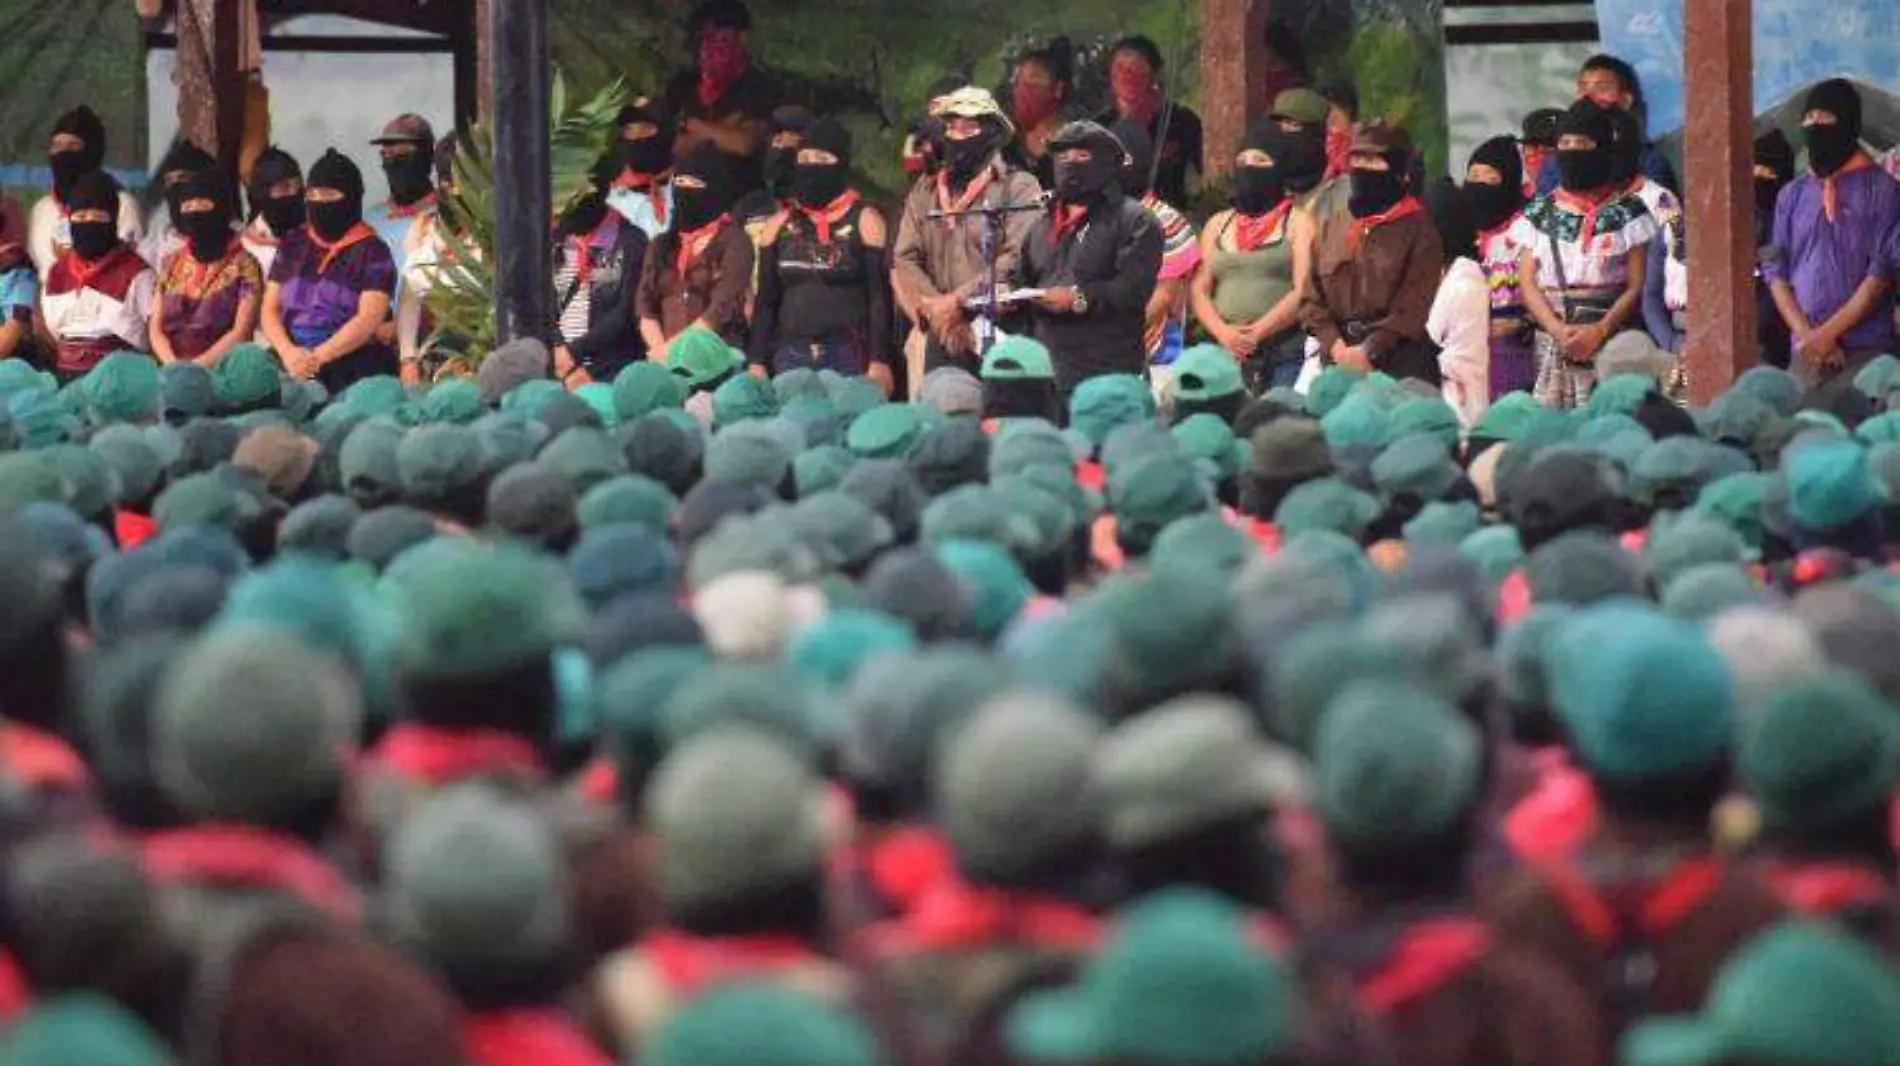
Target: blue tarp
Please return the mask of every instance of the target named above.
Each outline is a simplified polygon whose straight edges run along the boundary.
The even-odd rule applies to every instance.
[[[1900,93],[1900,0],[1754,0],[1754,108],[1758,114],[1809,83],[1834,76],[1847,76]],[[1643,80],[1651,134],[1660,136],[1680,127],[1683,121],[1683,24],[1681,0],[1596,0],[1603,49],[1633,62]]]

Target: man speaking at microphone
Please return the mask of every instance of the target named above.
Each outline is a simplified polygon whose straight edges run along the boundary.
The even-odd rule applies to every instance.
[[[1009,281],[1015,290],[1041,293],[1027,302],[1031,334],[1050,351],[1059,389],[1066,395],[1085,379],[1106,374],[1142,374],[1146,358],[1144,335],[1145,310],[1156,284],[1165,240],[1153,215],[1119,186],[1127,152],[1111,132],[1092,121],[1078,121],[1061,128],[1046,144],[1054,160],[1055,198],[1026,236]]]

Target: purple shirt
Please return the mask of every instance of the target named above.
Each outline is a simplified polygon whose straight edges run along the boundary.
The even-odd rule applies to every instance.
[[[1765,279],[1787,281],[1806,317],[1817,326],[1836,313],[1867,278],[1891,281],[1900,275],[1900,183],[1875,166],[1835,176],[1837,216],[1832,222],[1824,215],[1824,182],[1809,173],[1784,188],[1777,201],[1772,244],[1764,252],[1761,266]],[[1856,351],[1890,351],[1895,340],[1894,295],[1890,287],[1873,312],[1841,337],[1841,347]]]
[[[308,348],[324,343],[357,313],[363,293],[379,291],[393,297],[397,274],[391,251],[380,238],[370,237],[341,251],[325,270],[321,265],[325,254],[302,229],[283,238],[268,280],[280,286],[279,305],[286,330],[298,345]]]

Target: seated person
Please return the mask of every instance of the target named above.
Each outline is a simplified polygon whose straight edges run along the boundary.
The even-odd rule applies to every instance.
[[[363,181],[357,165],[333,149],[312,165],[306,181],[307,226],[284,237],[265,291],[262,320],[264,334],[291,376],[320,381],[333,395],[359,379],[397,372],[395,353],[375,335],[389,313],[396,282],[396,268],[390,249],[363,220]]]
[[[81,377],[113,350],[146,348],[156,280],[154,272],[120,234],[120,190],[115,178],[97,169],[78,178],[65,201],[71,244],[55,261],[47,277],[41,303],[44,322],[56,345],[56,373],[62,382]]]
[[[162,364],[183,360],[215,365],[231,348],[254,337],[264,289],[261,267],[232,230],[234,207],[226,180],[214,173],[202,173],[181,185],[172,222],[183,243],[163,264],[150,326],[151,348]]]
[[[26,249],[24,218],[17,201],[0,195],[0,359],[11,358],[22,353],[31,345],[35,307],[38,297],[38,279]]]

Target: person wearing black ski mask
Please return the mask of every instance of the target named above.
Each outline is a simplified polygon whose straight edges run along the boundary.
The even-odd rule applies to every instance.
[[[1300,134],[1288,132],[1272,118],[1254,124],[1243,141],[1233,167],[1231,209],[1210,216],[1201,238],[1202,259],[1191,288],[1191,301],[1198,321],[1211,339],[1239,359],[1255,392],[1294,384],[1304,361],[1306,336],[1300,322],[1300,302],[1314,231],[1312,213],[1287,187],[1283,159],[1297,157],[1304,148],[1295,144]]]
[[[891,389],[888,227],[881,213],[851,187],[851,136],[834,118],[813,122],[795,159],[787,213],[775,221],[761,254],[750,358],[754,373],[775,375],[794,368],[831,369],[843,374],[868,376],[888,393]]]
[[[1127,150],[1108,130],[1090,120],[1068,123],[1046,142],[1054,162],[1055,198],[1028,233],[1009,282],[1012,288],[1042,291],[1028,306],[1029,331],[1052,355],[1058,387],[1067,395],[1088,378],[1106,374],[1143,374],[1148,357],[1143,338],[1146,308],[1157,286],[1164,241],[1156,217],[1122,189]]]
[[[734,208],[734,214],[754,240],[755,248],[763,248],[766,226],[791,205],[792,181],[798,155],[805,143],[814,117],[809,109],[799,105],[785,105],[774,110],[771,120],[770,139],[762,157],[762,186],[745,193]]]
[[[299,163],[285,151],[274,146],[261,153],[254,164],[246,192],[249,213],[247,223],[242,233],[242,241],[267,276],[273,266],[279,245],[285,236],[303,227],[306,221],[303,176]]]
[[[216,168],[218,163],[210,154],[190,140],[179,139],[156,169],[157,180],[147,193],[157,192],[161,198],[150,203],[145,232],[138,249],[147,262],[162,271],[164,263],[185,244],[186,237],[176,231],[175,220],[178,214],[182,188],[189,181]]]
[[[1427,320],[1444,268],[1442,244],[1436,228],[1411,187],[1414,151],[1404,131],[1379,121],[1358,126],[1350,157],[1348,209],[1322,218],[1315,246],[1312,283],[1304,289],[1301,318],[1329,363],[1364,374],[1377,369],[1397,378],[1415,378],[1436,387],[1441,381],[1437,347],[1428,340]]]
[[[738,196],[734,160],[710,144],[701,144],[683,155],[675,164],[673,180],[674,214],[672,226],[649,246],[634,299],[639,331],[650,359],[665,360],[669,341],[689,327],[700,326],[720,335],[732,347],[744,348],[746,332],[745,305],[751,286],[755,257],[752,241],[732,215]]]
[[[48,195],[33,205],[28,224],[28,250],[42,283],[60,256],[72,246],[68,223],[71,194],[80,176],[104,167],[107,147],[104,125],[92,108],[81,106],[60,116],[54,124],[47,158],[54,178]],[[121,189],[117,214],[118,237],[135,247],[143,235],[142,216],[136,200]]]
[[[1535,363],[1532,352],[1531,328],[1518,287],[1519,248],[1512,231],[1525,206],[1524,161],[1517,139],[1503,135],[1480,144],[1469,157],[1463,189],[1475,232],[1478,265],[1484,270],[1491,294],[1488,393],[1492,401],[1514,391],[1528,391],[1535,382]]]
[[[1753,183],[1755,203],[1755,239],[1758,251],[1764,251],[1772,244],[1777,202],[1781,192],[1795,177],[1795,150],[1779,128],[1773,128],[1753,141]],[[1769,286],[1758,269],[1756,276],[1758,340],[1762,359],[1785,369],[1790,355],[1791,341],[1787,326],[1776,308]]]
[[[395,355],[390,346],[378,338],[379,329],[387,319],[396,288],[397,270],[390,249],[363,218],[364,188],[361,172],[351,160],[332,148],[311,167],[306,178],[306,225],[283,238],[266,287],[261,329],[279,360],[294,378],[319,381],[334,395],[361,378],[397,372]]]
[[[41,295],[41,318],[57,344],[56,374],[63,383],[81,377],[109,353],[122,349],[144,350],[148,345],[148,324],[154,297],[155,273],[120,234],[121,191],[116,180],[100,169],[82,175],[70,185],[64,204],[72,241],[50,270]]]
[[[975,324],[964,302],[979,294],[987,270],[983,236],[990,223],[984,209],[1029,206],[1000,216],[1000,233],[995,247],[996,279],[1007,279],[1028,232],[1039,216],[1034,208],[1043,190],[1033,176],[1009,164],[1004,149],[1013,141],[1015,128],[986,89],[966,86],[932,100],[928,124],[937,140],[938,171],[914,185],[906,199],[893,255],[893,283],[909,317],[925,335],[922,371],[953,365],[975,374],[980,365]]]
[[[614,169],[606,203],[652,239],[664,232],[672,222],[671,170],[673,166],[675,133],[671,119],[643,96],[622,108],[615,121],[618,133],[608,153]]]
[[[646,357],[633,310],[633,295],[650,242],[646,234],[612,207],[608,195],[620,164],[611,153],[598,161],[592,175],[593,189],[562,214],[554,235],[552,320],[545,341],[553,356],[555,374],[573,386],[591,381],[611,381],[625,365]]]
[[[235,208],[228,184],[220,172],[206,171],[177,186],[173,219],[181,245],[162,266],[150,330],[152,352],[164,363],[187,361],[214,364],[238,344],[249,342],[255,336],[264,290],[263,273],[233,231]]]
[[[1858,368],[1895,345],[1893,265],[1900,257],[1900,185],[1873,164],[1861,145],[1862,101],[1852,82],[1837,78],[1817,85],[1806,98],[1802,126],[1811,172],[1794,180],[1778,196],[1772,246],[1763,255],[1762,267],[1782,319],[1791,333],[1792,369],[1820,391],[1830,392],[1849,387]]]

